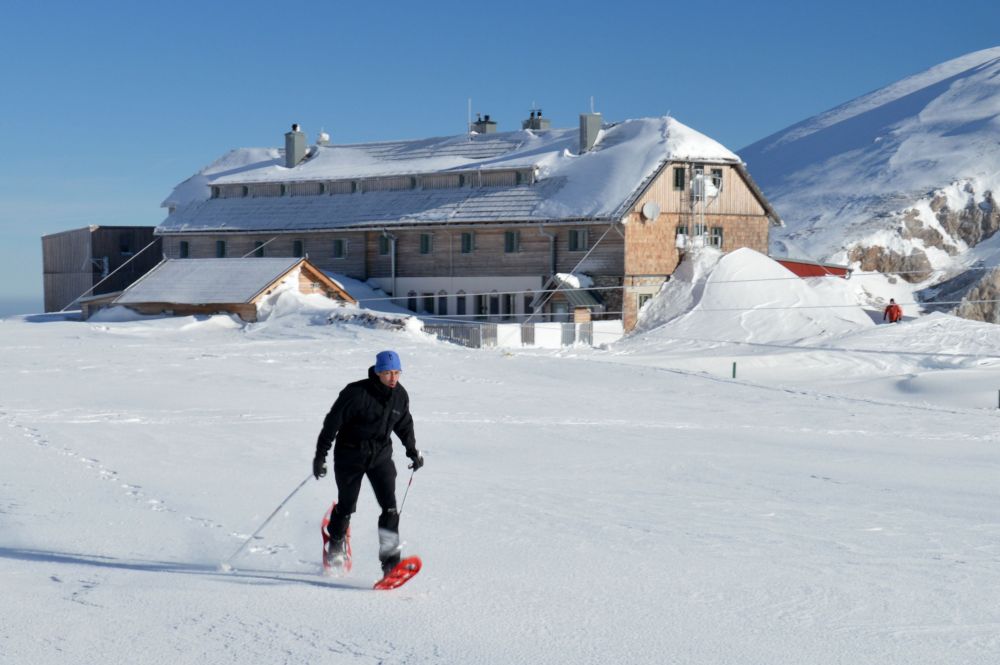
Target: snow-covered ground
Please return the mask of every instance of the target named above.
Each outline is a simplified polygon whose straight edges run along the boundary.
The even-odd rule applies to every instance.
[[[276,304],[268,321],[244,326],[227,317],[74,321],[53,315],[0,320],[0,583],[0,663],[533,663],[995,663],[1000,652],[1000,409],[1000,338],[997,327],[936,315],[879,326],[844,295],[845,283],[790,281],[754,255],[735,253],[688,269],[644,313],[644,332],[602,349],[543,351],[470,350],[437,341],[412,328],[395,332],[326,321],[314,305]],[[416,474],[403,511],[401,535],[426,564],[418,577],[397,592],[370,591],[377,574],[376,503],[366,485],[353,524],[355,571],[343,579],[321,578],[319,520],[335,494],[332,478],[308,482],[226,573],[219,567],[309,473],[320,422],[342,385],[364,376],[377,350],[399,350],[426,467]],[[397,444],[400,498],[409,475]]]

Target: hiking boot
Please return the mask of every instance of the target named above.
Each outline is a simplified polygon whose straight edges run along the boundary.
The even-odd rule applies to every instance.
[[[326,565],[333,568],[342,568],[347,560],[346,544],[344,540],[334,540],[332,539],[328,541],[326,552],[324,553]]]
[[[400,562],[400,556],[401,555],[397,554],[386,559],[383,559],[381,563],[382,567],[383,577],[387,577],[395,568]]]

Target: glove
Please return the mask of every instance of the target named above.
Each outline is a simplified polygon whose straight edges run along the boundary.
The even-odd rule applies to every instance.
[[[418,450],[413,450],[412,453],[407,451],[407,456],[412,462],[408,467],[415,471],[421,468],[424,464],[424,459]]]
[[[327,466],[325,457],[316,456],[313,461],[313,475],[317,480],[327,475]]]

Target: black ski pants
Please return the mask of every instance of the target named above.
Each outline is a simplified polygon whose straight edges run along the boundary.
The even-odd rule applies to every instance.
[[[351,516],[355,511],[363,479],[366,475],[375,493],[376,499],[382,511],[378,521],[379,529],[398,535],[399,516],[396,510],[395,485],[397,470],[391,456],[391,449],[385,448],[372,455],[363,450],[347,449],[334,452],[334,474],[338,489],[338,497],[337,504],[332,512],[328,530],[331,539],[342,540],[346,534]]]

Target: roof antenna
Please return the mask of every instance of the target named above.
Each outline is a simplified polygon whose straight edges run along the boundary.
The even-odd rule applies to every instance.
[[[592,95],[590,98],[590,110],[591,114],[595,114],[594,107],[594,98]]]
[[[472,99],[470,96],[467,101],[467,132],[470,142],[472,139],[472,122],[471,118],[472,110]]]

